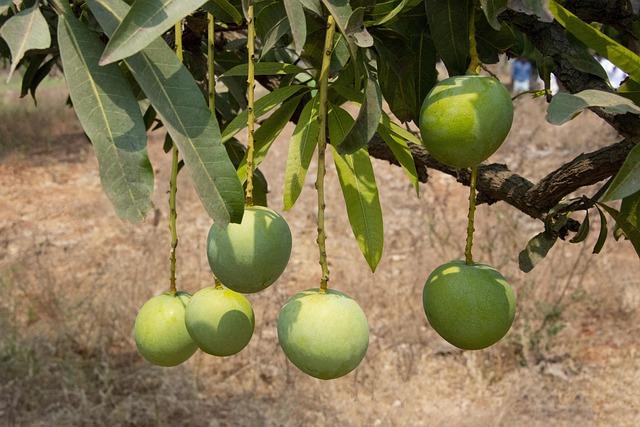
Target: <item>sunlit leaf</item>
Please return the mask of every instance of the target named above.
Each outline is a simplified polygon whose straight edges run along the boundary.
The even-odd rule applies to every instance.
[[[637,254],[640,256],[640,230],[632,224],[622,215],[614,209],[604,204],[600,203],[599,202],[599,206],[603,209],[615,220],[617,225],[622,229],[625,235],[629,240],[632,244]]]
[[[601,199],[601,201],[609,201],[621,199],[640,191],[640,145],[636,145],[629,153],[623,164],[608,188],[606,192]]]
[[[307,33],[305,15],[302,3],[298,0],[283,0],[293,37],[296,50],[299,54],[303,49],[306,41]]]
[[[469,24],[470,0],[426,0],[427,13],[427,17],[433,41],[438,52],[448,70],[450,75],[460,75],[465,73],[468,65],[469,49]]]
[[[378,133],[385,142],[402,168],[405,173],[409,178],[416,191],[416,194],[419,195],[419,181],[414,159],[408,144],[407,140],[401,137],[392,131],[389,117],[385,113],[378,129]]]
[[[541,260],[545,258],[550,250],[557,241],[557,237],[551,235],[545,231],[545,232],[540,233],[531,239],[528,243],[525,249],[520,252],[519,257],[519,266],[522,271],[526,273],[530,272]]]
[[[560,92],[553,97],[548,109],[546,118],[548,122],[557,125],[561,125],[574,118],[585,109],[592,107],[598,107],[611,114],[623,114],[627,113],[640,114],[640,108],[630,100],[617,94],[604,91],[590,89],[574,94]]]

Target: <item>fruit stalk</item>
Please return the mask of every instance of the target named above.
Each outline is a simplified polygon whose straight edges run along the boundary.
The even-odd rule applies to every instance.
[[[465,258],[467,266],[473,264],[472,250],[473,242],[473,236],[475,229],[474,222],[476,207],[476,191],[478,171],[477,165],[471,168],[471,177],[469,199],[468,224],[467,229],[467,237],[465,251]]]
[[[478,74],[478,69],[481,64],[477,50],[477,44],[475,34],[475,0],[471,6],[469,26],[469,36],[470,58],[470,63],[466,73],[470,74]]]
[[[209,106],[213,116],[215,117],[215,86],[216,86],[214,58],[215,52],[215,31],[214,24],[215,22],[213,13],[207,13],[208,27],[208,65],[208,70],[209,82],[208,86]]]
[[[328,83],[335,31],[335,20],[330,14],[327,21],[327,30],[325,40],[323,59],[319,77],[319,112],[318,119],[319,125],[318,148],[318,165],[316,187],[318,198],[318,233],[317,242],[319,250],[319,261],[322,271],[322,275],[320,283],[320,289],[326,292],[329,279],[329,271],[326,250],[325,212],[324,183],[324,179],[326,174],[325,161],[327,125],[327,113],[328,105],[327,101],[328,93]]]
[[[247,20],[248,28],[247,40],[248,58],[248,89],[247,93],[248,103],[247,128],[248,132],[247,143],[247,170],[246,193],[245,200],[247,206],[253,206],[253,189],[254,159],[254,140],[255,118],[254,106],[255,96],[255,33],[254,10],[254,4],[253,0],[248,0]]]
[[[172,165],[170,183],[169,205],[170,209],[169,226],[171,237],[170,262],[170,292],[175,293],[177,289],[176,286],[176,252],[178,244],[177,227],[177,211],[176,206],[177,180],[179,161],[179,153],[175,142],[172,147]],[[182,21],[175,24],[175,39],[176,53],[181,62],[183,59],[182,28]]]

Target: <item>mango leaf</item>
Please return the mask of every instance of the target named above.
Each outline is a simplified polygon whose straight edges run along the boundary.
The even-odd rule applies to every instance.
[[[268,52],[272,50],[280,39],[291,31],[290,23],[285,10],[281,2],[273,2],[257,13],[256,19],[256,23],[258,34],[262,43],[260,57],[264,57]]]
[[[640,105],[640,83],[637,82],[631,79],[627,79],[618,89],[617,93],[622,96],[623,96],[633,101],[636,105]]]
[[[600,230],[597,241],[595,245],[593,250],[593,254],[599,254],[604,246],[607,238],[608,232],[607,219],[600,207],[596,205],[600,218]]]
[[[556,94],[552,99],[547,111],[546,120],[555,125],[560,125],[565,123],[574,118],[586,108],[595,107],[599,107],[608,113],[613,114],[623,114],[627,113],[640,114],[640,108],[630,100],[617,94],[604,91],[590,89],[574,94],[570,94],[563,92]]]
[[[413,5],[413,1],[412,3],[411,0],[401,0],[396,6],[385,15],[379,19],[374,21],[373,25],[381,25],[385,24],[390,21],[403,11],[405,7]]]
[[[414,159],[408,145],[407,140],[394,133],[391,129],[390,124],[391,121],[385,113],[378,128],[378,133],[390,149],[405,173],[409,178],[416,191],[417,196],[419,196],[419,181]]]
[[[483,11],[489,24],[496,30],[500,30],[501,28],[500,22],[498,21],[497,16],[505,10],[507,6],[507,0],[480,0],[480,4]]]
[[[640,256],[640,230],[632,224],[622,215],[614,209],[604,204],[600,203],[598,205],[603,209],[615,220],[617,225],[622,229],[625,235],[631,242],[638,256]]]
[[[302,111],[292,137],[289,143],[289,148],[285,172],[283,202],[285,211],[293,207],[301,192],[304,184],[307,172],[317,144],[319,134],[318,111],[318,97],[316,96],[306,104]]]
[[[258,169],[254,169],[254,178],[253,201],[255,205],[268,207],[268,196],[269,190],[267,181],[263,173]],[[246,157],[246,147],[235,139],[232,139],[225,144],[225,148],[234,166],[239,167],[241,163]],[[244,187],[246,191],[246,182]]]
[[[624,198],[622,202],[620,210],[620,214],[624,217],[626,221],[633,225],[635,228],[640,229],[640,190],[632,195]]]
[[[596,28],[581,20],[572,13],[553,0],[549,0],[549,9],[557,21],[579,40],[600,55],[608,59],[614,64],[626,72],[634,80],[640,82],[640,57],[635,53],[600,31]]]
[[[578,243],[583,242],[588,236],[590,229],[589,212],[587,209],[585,217],[580,226],[577,233],[575,235],[570,241],[572,243]]]
[[[538,19],[544,22],[553,22],[553,17],[550,11],[550,4],[549,0],[508,0],[508,6],[510,9],[530,15],[536,15]]]
[[[257,120],[258,119],[281,103],[288,99],[305,88],[305,86],[299,85],[293,85],[281,87],[256,100],[254,107],[254,112]],[[240,131],[246,127],[247,123],[248,112],[245,110],[239,114],[227,125],[222,134],[222,143],[226,142],[234,136]]]
[[[383,219],[375,177],[370,158],[365,147],[351,154],[341,155],[332,147],[333,156],[346,206],[350,224],[359,247],[370,268],[374,273],[382,255],[384,242]]]
[[[127,81],[117,66],[100,67],[97,62],[104,47],[95,33],[91,32],[72,15],[68,14],[59,16],[57,30],[59,47],[71,100],[82,126],[94,147],[98,161],[101,181],[105,192],[121,218],[134,222],[140,222],[150,209],[154,183],[153,171],[147,155],[146,147],[147,137],[140,109]]]
[[[302,3],[298,0],[284,0],[284,4],[292,33],[294,41],[295,49],[298,54],[303,50],[306,41],[307,33],[304,9]]]
[[[640,191],[640,145],[636,145],[629,153],[623,164],[608,188],[606,192],[601,199],[602,202],[622,199]]]
[[[257,62],[255,65],[255,75],[282,75],[304,73],[307,71],[295,65],[276,62]],[[245,76],[248,74],[248,64],[244,63],[236,66],[223,73],[220,77]]]
[[[162,39],[157,39],[147,48],[125,61],[133,76],[152,104],[181,153],[200,199],[211,218],[222,226],[228,223],[241,221],[244,210],[244,193],[233,166],[222,143],[218,123],[209,110],[203,95],[190,73]],[[112,34],[127,13],[128,7],[122,0],[89,0],[88,4],[94,16],[107,34]]]
[[[299,95],[283,103],[281,107],[273,113],[270,117],[266,119],[254,133],[254,168],[257,168],[265,158],[270,148],[275,140],[290,120],[298,106],[302,97],[303,96]],[[243,182],[247,179],[247,173],[246,156],[239,165],[237,172],[240,180]]]
[[[344,0],[321,0],[331,15],[333,16],[340,31],[344,36],[347,42],[352,59],[357,59],[358,50],[356,40],[372,40],[369,34],[362,24],[363,11],[353,11],[348,1]]]
[[[0,29],[0,35],[5,41],[11,52],[12,60],[7,82],[10,80],[17,66],[27,51],[35,49],[45,49],[51,46],[51,39],[48,25],[36,2],[33,6],[18,13],[7,20]]]
[[[364,62],[364,68],[367,79],[365,83],[364,94],[364,98],[359,113],[353,126],[350,132],[345,138],[342,144],[337,147],[342,154],[350,154],[366,146],[373,137],[378,127],[379,122],[382,116],[382,96],[381,89],[378,82],[377,69],[377,63],[371,51],[366,50],[367,57]]]
[[[550,235],[547,231],[540,233],[531,239],[528,243],[525,249],[520,252],[519,257],[519,266],[522,271],[526,273],[532,271],[536,264],[546,257],[549,251],[557,241],[557,237]]]
[[[300,2],[306,9],[311,11],[317,15],[321,17],[323,16],[323,12],[322,5],[320,0],[300,0]]]
[[[176,23],[205,4],[208,0],[135,0],[129,11],[110,38],[101,59],[100,64],[105,65],[128,57],[140,51],[172,27]]]
[[[221,20],[225,22],[229,22],[230,21],[238,25],[242,23],[243,17],[239,10],[227,0],[212,0],[203,5],[203,8],[214,15],[216,21]]]
[[[470,0],[425,0],[427,11],[427,18],[435,46],[438,52],[451,76],[465,74],[468,65],[469,47],[469,14],[471,6]]]
[[[344,140],[350,131],[354,124],[354,120],[348,112],[342,108],[337,106],[331,106],[328,115],[328,124],[329,138],[330,142],[334,147],[338,147]]]

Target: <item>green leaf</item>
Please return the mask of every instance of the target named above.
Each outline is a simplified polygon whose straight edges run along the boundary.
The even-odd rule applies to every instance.
[[[281,103],[288,99],[305,88],[305,86],[299,85],[281,87],[256,100],[254,107],[254,112],[257,120],[258,119]],[[227,125],[222,134],[222,143],[226,142],[234,136],[240,131],[246,127],[248,112],[245,110],[239,114]]]
[[[546,118],[548,122],[556,125],[560,125],[569,121],[575,117],[585,109],[592,107],[599,107],[610,114],[623,114],[627,113],[640,114],[640,107],[637,106],[630,100],[617,94],[604,91],[590,89],[574,94],[570,94],[563,92],[558,93],[553,97],[548,109]]]
[[[629,153],[623,164],[610,185],[606,192],[600,200],[604,202],[621,199],[640,191],[640,145],[636,145]]]
[[[519,266],[522,271],[526,273],[532,271],[536,264],[546,257],[549,251],[557,241],[557,237],[551,235],[545,231],[545,232],[540,233],[531,239],[524,250],[519,253]]]
[[[244,191],[234,168],[221,141],[220,131],[217,122],[210,112],[203,95],[190,73],[162,39],[157,39],[147,48],[125,61],[133,76],[149,99],[180,151],[202,203],[210,217],[222,226],[230,221],[237,222],[241,221],[244,209]],[[128,7],[122,0],[88,0],[88,4],[93,14],[107,34],[111,34],[127,13]]]
[[[622,215],[614,209],[604,204],[600,203],[598,205],[603,209],[615,220],[617,225],[621,228],[626,236],[632,244],[637,254],[640,256],[640,230],[632,224]]]
[[[407,140],[394,133],[391,129],[390,119],[385,113],[378,128],[378,133],[390,149],[405,173],[409,178],[416,191],[416,193],[419,197],[419,181],[414,159],[408,145]]]
[[[469,47],[469,24],[470,0],[426,0],[427,14],[427,18],[435,46],[438,52],[451,76],[465,74],[468,65]]]
[[[321,0],[335,20],[340,31],[344,36],[348,44],[352,59],[356,60],[358,52],[356,40],[367,40],[372,39],[370,35],[362,24],[363,11],[353,10],[347,0]]]
[[[221,20],[226,22],[230,21],[238,25],[242,23],[243,17],[240,11],[227,0],[212,0],[203,5],[203,8],[214,15],[216,21]]]
[[[6,42],[11,52],[12,60],[7,82],[10,80],[16,68],[27,51],[35,49],[45,49],[51,46],[51,39],[48,25],[36,2],[33,7],[24,10],[9,18],[0,28],[0,35]]]
[[[95,34],[91,32],[73,16],[60,16],[58,20],[58,42],[68,87],[73,105],[84,130],[94,146],[99,165],[100,176],[103,188],[121,218],[134,222],[140,222],[150,209],[154,183],[153,171],[146,152],[147,137],[141,113],[137,102],[126,79],[116,64],[102,68],[97,64],[104,46]]]
[[[334,147],[338,147],[344,140],[350,131],[354,124],[354,120],[348,112],[342,108],[337,106],[331,106],[331,107],[328,113],[328,124],[329,138],[330,142]]]
[[[284,35],[288,34],[291,30],[287,15],[282,2],[274,2],[256,13],[256,24],[258,34],[262,43],[260,57],[263,57],[275,47],[277,43]]]
[[[300,3],[307,9],[311,11],[317,15],[322,17],[323,16],[323,12],[322,5],[320,0],[300,0]]]
[[[305,15],[302,3],[298,0],[284,0],[284,4],[292,33],[296,52],[299,54],[303,49],[306,41],[307,33]]]
[[[307,71],[295,65],[276,62],[257,62],[255,65],[255,75],[282,75],[304,73]],[[219,78],[237,76],[246,76],[248,73],[248,64],[240,64],[223,73]]]
[[[369,155],[365,147],[351,154],[341,155],[332,145],[334,162],[336,167],[344,198],[351,227],[360,249],[372,271],[374,272],[382,256],[384,239],[383,228],[383,217],[374,173]]]
[[[406,6],[410,3],[410,0],[401,0],[394,8],[385,15],[379,19],[374,22],[374,25],[382,25],[390,21],[403,11]]]
[[[290,141],[285,172],[283,201],[285,210],[289,210],[293,207],[301,192],[303,187],[307,172],[317,144],[319,134],[318,111],[319,106],[317,95],[305,105]]]
[[[623,199],[620,210],[620,214],[625,220],[636,228],[640,230],[640,191]]]
[[[205,4],[208,0],[135,0],[129,11],[110,38],[101,59],[100,64],[105,65],[128,57],[142,50],[168,30],[176,23]]]
[[[343,154],[350,154],[366,146],[375,134],[382,115],[382,96],[381,89],[378,82],[377,69],[377,64],[370,51],[367,51],[367,58],[364,65],[365,72],[367,79],[365,83],[364,94],[364,98],[359,113],[353,126],[350,132],[341,144],[337,148]]]
[[[593,250],[593,254],[599,254],[604,246],[607,238],[608,233],[608,229],[606,217],[602,211],[599,206],[596,205],[600,218],[600,230],[598,238]]]
[[[589,211],[587,210],[585,214],[585,217],[578,230],[574,237],[569,241],[572,243],[578,243],[582,242],[586,239],[588,235],[590,230],[589,217]]]
[[[513,10],[524,13],[528,15],[534,15],[538,17],[538,19],[544,22],[552,22],[553,20],[550,10],[549,0],[508,0],[508,7]]]
[[[640,82],[640,56],[639,56],[624,46],[620,44],[594,27],[581,20],[572,13],[553,0],[549,0],[549,9],[557,21],[579,40],[592,49],[600,55],[608,59],[614,64],[626,72],[634,80]]]
[[[270,148],[277,137],[288,123],[300,102],[302,95],[299,95],[283,103],[281,107],[273,113],[270,117],[266,119],[254,133],[254,168],[257,168],[265,158]],[[246,156],[240,164],[238,168],[238,175],[241,182],[245,182],[247,176]]]
[[[500,30],[501,28],[500,22],[498,21],[497,16],[506,9],[507,5],[507,0],[480,0],[480,4],[483,11],[490,25],[496,30]]]

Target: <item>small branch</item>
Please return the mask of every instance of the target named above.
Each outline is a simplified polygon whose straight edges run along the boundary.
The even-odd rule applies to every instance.
[[[248,5],[247,21],[248,25],[247,45],[248,51],[248,76],[247,80],[248,84],[247,95],[248,101],[247,112],[248,110],[247,123],[247,159],[246,163],[247,167],[246,194],[246,203],[249,207],[253,205],[253,186],[254,164],[254,141],[255,119],[254,102],[255,104],[255,33],[254,6],[253,0],[249,0]]]
[[[475,230],[474,223],[476,208],[476,191],[478,172],[478,168],[474,166],[471,169],[471,173],[469,197],[468,223],[467,228],[467,234],[465,250],[465,259],[467,265],[473,265],[473,260],[472,252],[473,244],[473,237]]]

